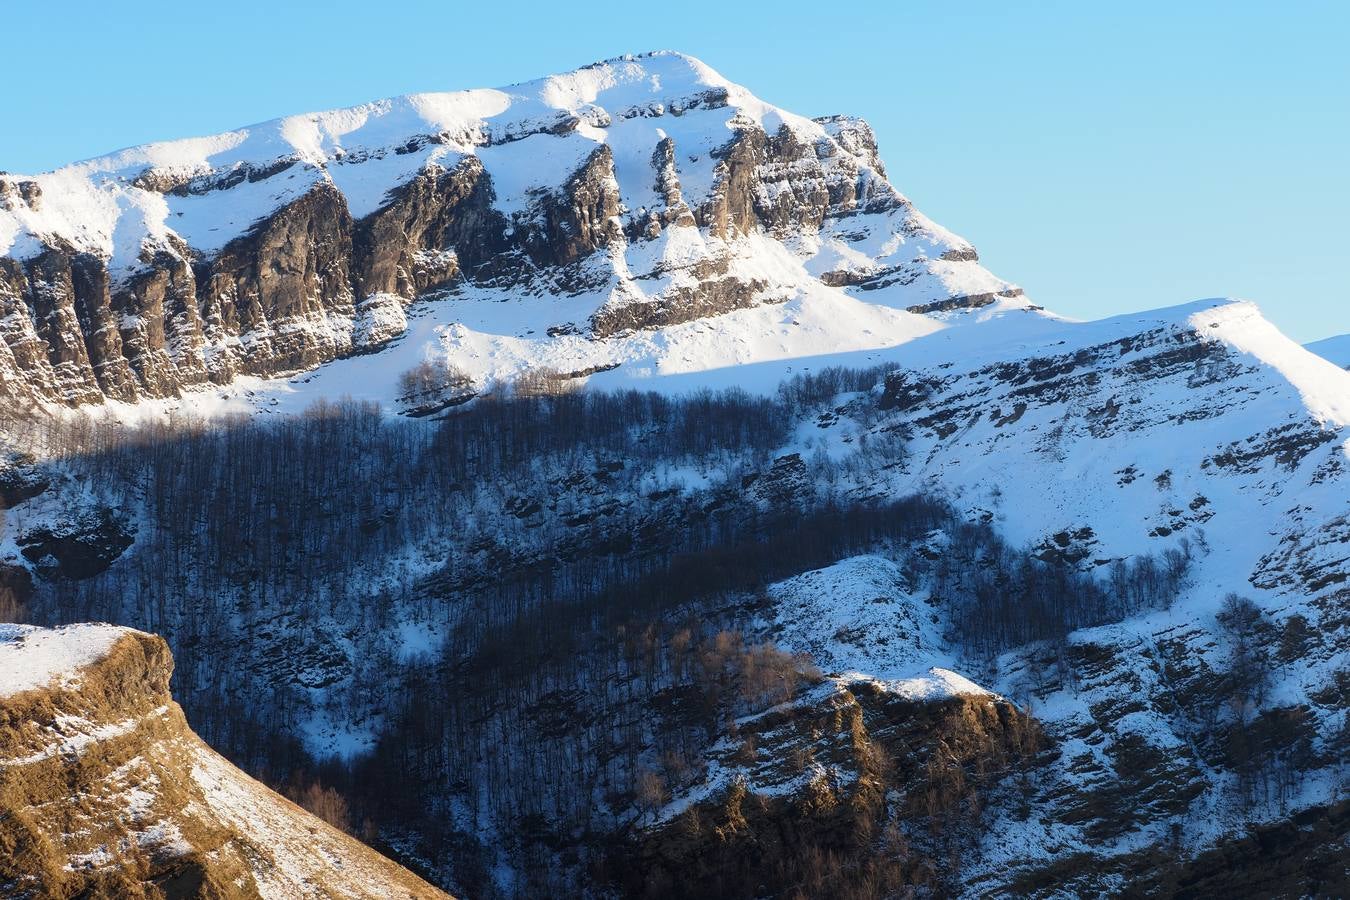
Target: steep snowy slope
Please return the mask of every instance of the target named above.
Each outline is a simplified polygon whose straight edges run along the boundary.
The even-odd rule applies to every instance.
[[[926,219],[888,183],[869,126],[849,117],[807,120],[765,103],[689,56],[660,53],[623,58],[500,90],[414,95],[343,110],[295,116],[211,137],[146,145],[36,176],[0,176],[0,371],[8,393],[72,404],[176,396],[189,387],[309,369],[328,360],[379,348],[413,328],[385,381],[424,357],[464,368],[480,388],[540,367],[576,376],[620,366],[632,378],[834,351],[892,346],[941,327],[930,316],[995,305],[1026,308],[1019,290],[981,269],[972,246]]]
[[[244,898],[434,898],[446,895],[249,778],[201,742],[189,729],[167,689],[172,662],[163,640],[134,630],[103,625],[80,625],[51,630],[3,624],[0,630],[0,814],[0,894],[17,898],[80,896],[188,896]]]
[[[1124,566],[1152,557],[1145,583],[1184,570],[1180,589],[1164,608],[1139,608],[1119,622],[1075,631],[1059,649],[1039,642],[1004,655],[992,667],[971,648],[936,644],[914,625],[879,631],[875,622],[899,601],[919,610],[944,606],[901,578],[884,587],[869,586],[877,565],[856,560],[811,577],[836,581],[818,631],[798,625],[780,632],[786,646],[883,670],[949,666],[1008,696],[1028,699],[1055,742],[1057,759],[1044,774],[1045,818],[1028,822],[1008,814],[990,829],[972,885],[1007,884],[1008,873],[1083,856],[1080,890],[1120,891],[1125,884],[1111,866],[1146,865],[1136,854],[1170,840],[1199,849],[1308,808],[1333,808],[1346,772],[1344,678],[1350,662],[1346,586],[1350,576],[1350,375],[1285,338],[1249,302],[1206,301],[1172,309],[1059,327],[1034,341],[934,356],[889,374],[880,405],[890,411],[872,433],[903,427],[910,457],[887,481],[893,491],[922,490],[950,498],[971,521],[986,522],[1016,546],[1093,576],[1128,608],[1140,584]],[[1243,642],[1260,642],[1261,689],[1255,699],[1234,687]],[[1230,592],[1252,598],[1259,613],[1245,635],[1217,621]],[[856,431],[851,409],[870,416],[870,400],[847,403],[823,428],[818,447],[840,447],[828,435]],[[858,627],[864,643],[848,652],[822,644],[842,614]],[[1234,761],[1243,740],[1255,741],[1260,761]],[[1274,779],[1279,786],[1252,793],[1251,780]],[[785,599],[779,613],[793,619],[799,606]],[[848,599],[856,591],[879,598],[869,605]],[[953,563],[979,569],[979,558]]]
[[[1228,509],[1237,539],[1241,521],[1270,521],[1321,506],[1331,515],[1344,493],[1339,483],[1350,411],[1350,375],[1285,338],[1247,301],[1203,301],[1186,306],[1083,324],[1065,323],[1034,340],[971,349],[959,343],[920,342],[908,363],[888,379],[885,400],[913,428],[911,447],[922,482],[941,486],[975,515],[993,515],[1014,543],[1034,543],[1090,523],[1095,536],[1072,541],[1084,564],[1134,554],[1198,528],[1214,531],[1213,517]],[[1235,544],[1224,541],[1224,553],[1239,554],[1263,542],[1249,535]],[[1256,560],[1243,557],[1230,568],[1245,579]]]
[[[1350,335],[1339,335],[1305,345],[1306,349],[1317,354],[1343,368],[1350,368]]]

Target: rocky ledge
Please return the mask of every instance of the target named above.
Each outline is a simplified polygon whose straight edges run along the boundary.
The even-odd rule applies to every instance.
[[[0,895],[17,898],[100,897],[267,898],[280,897],[443,898],[447,895],[240,772],[193,734],[168,689],[173,662],[166,643],[154,635],[106,625],[82,625],[53,629],[0,624]]]

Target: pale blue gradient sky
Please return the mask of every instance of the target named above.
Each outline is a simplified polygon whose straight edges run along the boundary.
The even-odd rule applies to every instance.
[[[667,47],[691,53],[770,101],[802,114],[855,113],[874,123],[893,182],[930,216],[976,243],[986,264],[1052,309],[1085,319],[1223,294],[1251,297],[1291,336],[1304,341],[1350,330],[1350,294],[1343,262],[1350,244],[1350,4],[1344,2],[1030,3],[866,3],[606,2],[537,4],[435,2],[116,2],[8,0],[0,8],[0,169],[29,173],[141,142],[215,132],[269,118],[411,92],[503,85],[628,52]]]

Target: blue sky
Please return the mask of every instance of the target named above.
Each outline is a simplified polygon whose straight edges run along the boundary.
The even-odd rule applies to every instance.
[[[667,47],[690,52],[769,101],[803,114],[855,113],[874,123],[893,182],[930,216],[976,243],[988,268],[1023,285],[1038,303],[1084,319],[1226,294],[1253,298],[1289,335],[1304,341],[1350,330],[1350,291],[1343,261],[1350,246],[1350,4],[1342,2],[1032,3],[681,3],[285,2],[20,2],[7,3],[0,19],[8,36],[0,60],[0,169],[28,173],[144,141],[209,133],[286,114],[351,104],[408,92],[508,84],[628,52]]]

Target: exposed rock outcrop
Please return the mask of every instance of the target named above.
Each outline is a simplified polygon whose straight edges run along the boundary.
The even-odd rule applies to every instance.
[[[491,208],[492,188],[480,160],[470,156],[449,170],[432,165],[393,193],[389,204],[357,223],[353,239],[353,272],[356,295],[363,297],[388,293],[409,301],[426,291],[450,284],[463,268],[476,269],[505,248],[498,236],[506,224],[504,218]]]
[[[957,888],[951,857],[973,845],[984,797],[1032,766],[1045,741],[1038,724],[1015,706],[990,694],[958,694],[922,700],[896,693],[873,681],[832,683],[797,702],[779,706],[739,723],[736,740],[724,741],[715,768],[724,774],[725,789],[706,799],[691,799],[678,814],[643,831],[615,874],[627,897],[739,897],[784,896],[795,890],[806,896],[846,895],[865,883],[888,893],[919,889],[943,894]]]
[[[293,897],[442,898],[447,895],[239,772],[192,733],[168,690],[173,659],[159,637],[109,626],[74,626],[53,630],[0,625],[0,893],[13,898],[103,897],[254,898]]]
[[[81,512],[52,525],[37,528],[19,535],[17,542],[23,556],[41,573],[48,577],[80,580],[91,577],[103,571],[132,544],[134,537],[128,526],[107,509],[100,508]]]

